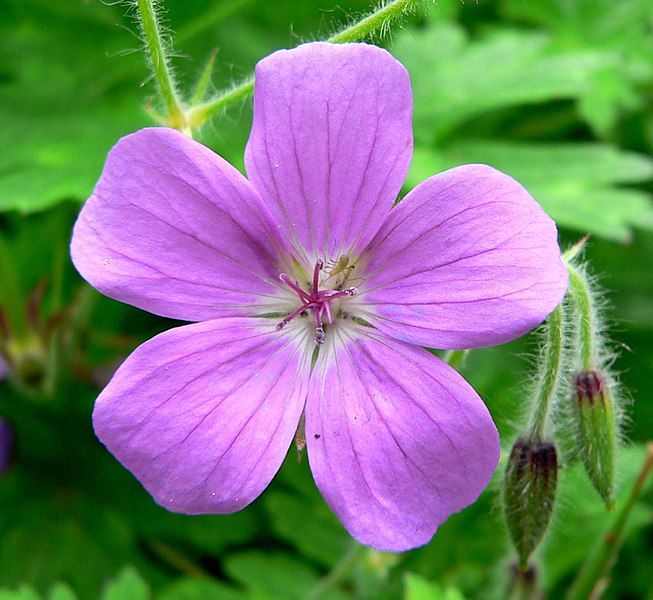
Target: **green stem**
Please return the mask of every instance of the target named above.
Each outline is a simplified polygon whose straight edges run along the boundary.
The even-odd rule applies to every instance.
[[[306,595],[306,600],[317,600],[322,597],[327,591],[341,582],[346,577],[354,563],[355,563],[364,547],[352,539],[352,545],[342,557],[334,566],[331,571],[316,584]]]
[[[231,105],[246,99],[252,94],[254,87],[254,78],[250,77],[239,85],[231,89],[216,96],[205,103],[196,106],[190,109],[189,114],[189,121],[196,127],[201,125],[213,114]]]
[[[66,241],[67,237],[62,237],[57,240],[53,258],[52,271],[51,299],[50,311],[52,315],[59,313],[63,306],[64,271],[68,254]],[[53,331],[49,339],[46,338],[47,344],[46,350],[48,354],[45,377],[43,385],[43,389],[46,395],[50,396],[54,395],[58,376],[60,356],[60,336],[58,331]]]
[[[137,4],[142,30],[146,43],[150,65],[155,76],[160,94],[168,112],[168,121],[171,126],[181,130],[185,129],[183,106],[175,88],[174,78],[170,67],[154,5],[154,0],[137,0]]]
[[[594,592],[606,579],[613,564],[623,540],[625,528],[629,517],[643,489],[647,479],[653,470],[653,442],[649,442],[646,447],[647,454],[637,479],[625,503],[619,511],[611,528],[602,538],[599,544],[590,555],[583,566],[566,597],[566,600],[584,600],[595,597]]]
[[[593,370],[595,366],[595,354],[596,344],[594,328],[595,316],[595,309],[593,305],[590,288],[582,271],[576,268],[573,264],[568,262],[567,267],[569,274],[571,296],[574,301],[577,310],[580,316],[579,326],[580,347],[582,366],[583,370]]]
[[[248,4],[253,0],[234,0],[230,2],[222,2],[204,12],[192,20],[180,26],[175,35],[175,45],[179,47],[189,42],[194,38],[208,30],[217,26],[221,20],[228,17],[242,7]],[[140,72],[140,57],[134,54],[125,57],[125,64],[122,68],[114,70],[104,78],[99,78],[93,85],[93,90],[99,95],[103,95],[108,89],[117,85],[132,76],[138,76]]]
[[[146,542],[152,551],[163,561],[175,569],[192,577],[210,577],[210,575],[201,567],[196,564],[174,548],[159,540],[150,539]]]
[[[394,0],[387,3],[357,22],[325,40],[331,43],[343,43],[362,40],[367,38],[380,30],[382,34],[388,28],[390,23],[402,18],[413,10],[419,5],[419,0]],[[195,127],[202,125],[210,116],[228,106],[246,99],[252,94],[254,86],[254,77],[252,76],[239,85],[218,95],[206,102],[193,107],[189,112],[189,122]]]
[[[8,247],[0,237],[0,308],[3,312],[13,337],[23,339],[27,337],[30,329],[27,319],[25,309],[25,301],[16,264],[12,257]],[[0,330],[0,341],[2,338],[2,333]]]
[[[203,101],[207,94],[210,85],[217,56],[217,51],[213,50],[197,82],[190,101],[191,105],[197,104]]]
[[[359,21],[327,39],[326,41],[333,43],[343,43],[356,41],[367,38],[371,35],[380,30],[382,34],[386,33],[390,23],[413,11],[419,0],[394,0],[387,3],[365,17]]]
[[[564,328],[562,308],[558,306],[548,317],[545,326],[543,346],[539,365],[540,373],[535,396],[535,409],[532,415],[529,427],[531,439],[538,440],[543,439],[548,419],[560,380],[561,369],[564,345]]]

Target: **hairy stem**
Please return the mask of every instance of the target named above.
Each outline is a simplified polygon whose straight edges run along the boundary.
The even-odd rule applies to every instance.
[[[329,43],[342,43],[363,40],[378,32],[384,33],[392,22],[400,19],[417,8],[420,3],[418,0],[394,0],[388,2],[359,21],[344,29],[340,32],[326,39]],[[252,94],[254,86],[254,77],[251,76],[239,85],[217,95],[208,101],[192,108],[189,112],[189,122],[194,126],[200,126],[213,114],[233,104],[246,99]]]
[[[175,87],[174,79],[166,52],[153,0],[137,0],[137,4],[140,21],[147,49],[150,65],[156,80],[159,92],[168,113],[167,118],[169,125],[181,130],[185,128],[183,107]]]
[[[328,42],[335,43],[343,43],[357,41],[368,37],[376,32],[386,33],[390,23],[401,18],[415,9],[418,3],[418,0],[394,0],[383,5],[359,21],[327,39]]]
[[[558,306],[549,316],[545,324],[544,339],[539,364],[539,377],[535,393],[535,408],[529,425],[530,437],[535,440],[542,440],[555,396],[559,385],[560,379],[564,345],[564,328],[562,308]]]
[[[607,533],[603,535],[599,544],[590,555],[578,574],[567,595],[565,600],[583,600],[596,597],[595,592],[607,583],[606,579],[617,555],[621,544],[628,519],[638,499],[644,488],[646,481],[653,470],[653,442],[649,442],[646,447],[647,453],[637,479],[625,503],[619,511],[612,526]]]
[[[583,272],[575,267],[573,264],[568,262],[567,267],[569,274],[571,296],[573,300],[580,317],[579,327],[580,349],[582,368],[587,371],[595,369],[595,360],[596,342],[594,329],[595,317],[595,308],[593,304],[589,286]]]

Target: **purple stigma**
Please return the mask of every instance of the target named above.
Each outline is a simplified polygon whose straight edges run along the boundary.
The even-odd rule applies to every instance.
[[[294,280],[287,274],[281,273],[279,278],[297,294],[302,304],[286,316],[276,327],[277,331],[281,330],[289,323],[297,317],[309,311],[312,313],[316,328],[315,343],[319,345],[323,344],[325,339],[324,325],[322,320],[324,315],[329,324],[333,324],[333,316],[330,302],[338,298],[356,296],[357,288],[352,287],[341,290],[319,289],[319,275],[324,266],[323,260],[317,259],[314,270],[311,289],[307,292],[300,286],[298,281]]]

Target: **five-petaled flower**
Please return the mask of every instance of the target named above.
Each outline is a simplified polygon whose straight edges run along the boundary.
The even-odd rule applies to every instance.
[[[371,45],[314,43],[272,54],[256,66],[253,125],[245,156],[247,179],[212,151],[171,128],[149,128],[123,138],[112,150],[95,191],[81,211],[72,240],[72,258],[80,273],[103,294],[157,314],[196,323],[169,330],[142,345],[124,362],[97,401],[93,416],[97,436],[163,506],[184,513],[228,513],[244,508],[263,491],[281,465],[304,412],[307,450],[313,477],[325,500],[355,538],[382,550],[404,550],[426,543],[446,517],[474,501],[489,481],[499,459],[499,435],[482,400],[458,373],[420,346],[454,350],[498,344],[521,335],[540,323],[563,298],[567,283],[554,223],[515,180],[485,165],[464,165],[428,179],[393,207],[405,177],[412,154],[412,97],[407,71],[385,51]]]

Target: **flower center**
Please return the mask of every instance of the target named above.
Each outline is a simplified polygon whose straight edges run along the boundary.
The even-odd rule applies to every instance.
[[[301,302],[301,306],[289,314],[277,325],[276,329],[280,330],[297,317],[308,312],[312,314],[315,324],[316,331],[315,336],[315,343],[319,345],[324,343],[325,333],[322,318],[326,317],[327,323],[332,324],[333,318],[331,302],[336,299],[346,297],[351,297],[357,294],[357,288],[353,287],[338,290],[330,289],[319,289],[320,273],[324,266],[323,261],[318,259],[315,265],[311,289],[307,292],[300,286],[298,282],[285,273],[280,274],[279,278],[297,294]]]

